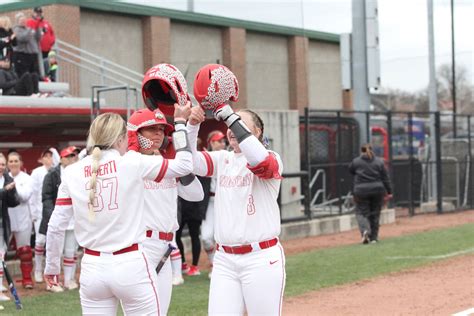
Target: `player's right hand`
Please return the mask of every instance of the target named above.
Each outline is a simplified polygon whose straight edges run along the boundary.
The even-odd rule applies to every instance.
[[[176,102],[174,105],[175,110],[174,113],[174,118],[175,122],[178,121],[182,121],[186,122],[188,119],[191,113],[191,102],[189,101],[187,101],[186,105],[182,106],[178,105]]]
[[[15,182],[13,182],[9,183],[9,184],[5,186],[5,190],[9,191],[10,190],[14,188],[15,188]]]
[[[59,275],[49,275],[45,274],[44,277],[44,279],[46,283],[49,287],[56,286],[60,285],[59,284]]]
[[[192,125],[197,125],[201,123],[205,120],[205,114],[204,110],[200,107],[198,106],[196,106],[191,108],[191,113],[189,117],[189,124]]]

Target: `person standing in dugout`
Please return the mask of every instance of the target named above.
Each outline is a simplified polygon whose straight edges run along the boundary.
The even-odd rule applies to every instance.
[[[200,69],[194,81],[194,95],[203,108],[213,110],[215,119],[224,121],[228,127],[227,136],[233,151],[229,152],[224,150],[194,154],[194,172],[198,175],[210,177],[216,175],[219,180],[216,184],[215,201],[215,230],[216,250],[209,294],[209,315],[220,315],[225,314],[242,315],[246,311],[248,315],[280,315],[285,284],[285,255],[278,238],[281,229],[280,214],[277,198],[280,187],[283,165],[278,153],[266,149],[262,143],[264,130],[263,120],[254,112],[249,110],[241,110],[235,114],[228,102],[238,100],[238,83],[234,74],[223,65],[207,65]],[[204,121],[204,111],[196,106],[191,113],[188,128],[191,140],[198,133],[199,123]],[[196,151],[195,143],[190,147]]]
[[[356,217],[361,235],[363,244],[374,243],[378,243],[379,223],[381,211],[384,202],[392,198],[391,184],[389,176],[383,160],[375,156],[373,152],[370,144],[366,144],[361,147],[361,155],[353,160],[349,166],[349,171],[353,176],[353,194],[356,207]]]
[[[33,267],[33,255],[31,246],[32,218],[30,201],[33,191],[33,182],[31,176],[21,170],[23,166],[22,156],[16,152],[11,152],[8,156],[7,164],[9,171],[9,175],[14,179],[15,185],[20,201],[19,205],[8,210],[11,224],[11,230],[16,242],[17,255],[20,260],[20,267],[22,275],[22,284],[25,289],[33,289],[33,282],[31,274]]]
[[[21,203],[15,187],[15,183],[12,177],[11,178],[6,170],[7,161],[5,156],[0,152],[0,222],[1,220],[0,229],[0,258],[3,262],[7,247],[7,242],[10,237],[10,221],[8,209],[18,206]],[[0,287],[2,288],[0,292],[0,301],[8,301],[11,299],[2,292],[4,291],[3,284],[3,277],[4,273],[3,269],[3,265],[0,265]]]
[[[185,120],[174,120],[175,128],[168,123],[164,115],[157,107],[162,106],[172,106],[176,102],[181,102],[180,106],[190,106],[184,77],[178,69],[172,65],[166,64],[159,64],[149,69],[145,75],[142,86],[142,94],[149,107],[156,110],[141,109],[133,113],[127,122],[128,136],[128,149],[149,156],[162,156],[165,160],[174,158],[176,154],[171,134],[175,130],[185,130]],[[191,201],[198,201],[203,199],[204,194],[200,183],[193,174],[178,178],[164,178],[168,165],[164,164],[157,178],[153,180],[143,180],[145,190],[144,194],[146,233],[146,238],[143,245],[151,267],[156,268],[165,254],[171,247],[175,248],[174,235],[178,228],[177,213],[177,200],[179,196]],[[172,293],[172,272],[170,259],[166,257],[166,261],[157,275],[157,291],[160,308],[160,315],[167,315]],[[173,160],[169,160],[169,164],[173,164]],[[179,84],[182,89],[177,88]]]
[[[177,152],[174,160],[165,160],[162,156],[143,155],[134,151],[127,151],[128,144],[126,123],[120,115],[113,113],[104,113],[96,117],[91,125],[87,142],[89,155],[65,170],[59,190],[55,208],[49,222],[47,235],[45,281],[50,285],[57,285],[60,268],[61,244],[66,229],[72,217],[75,221],[74,230],[79,245],[85,249],[81,265],[80,288],[80,297],[83,314],[94,314],[115,315],[120,300],[125,314],[148,315],[158,315],[160,310],[157,292],[157,276],[143,249],[143,242],[146,236],[144,193],[144,180],[171,179],[187,175],[193,171],[193,163],[185,129],[176,130],[173,134],[173,142]],[[191,110],[189,106],[175,106],[174,115],[175,121],[187,121]]]

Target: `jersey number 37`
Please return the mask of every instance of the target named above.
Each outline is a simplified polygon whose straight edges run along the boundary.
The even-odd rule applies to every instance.
[[[104,208],[106,206],[108,210],[114,210],[118,209],[117,197],[118,181],[117,177],[112,177],[108,178],[102,179],[97,179],[97,184],[94,193],[93,207],[95,212],[101,212]],[[90,182],[86,182],[86,190],[91,190]]]

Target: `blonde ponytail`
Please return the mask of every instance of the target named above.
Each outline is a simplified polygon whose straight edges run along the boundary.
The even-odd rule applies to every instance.
[[[92,158],[91,173],[90,187],[89,196],[89,221],[91,221],[92,222],[95,218],[94,206],[93,206],[95,198],[95,194],[97,183],[97,172],[99,167],[99,163],[102,155],[102,150],[98,147],[94,147],[94,148],[91,154]]]

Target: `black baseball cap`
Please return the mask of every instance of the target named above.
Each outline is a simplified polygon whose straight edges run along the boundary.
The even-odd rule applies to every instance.
[[[32,10],[37,13],[42,13],[43,12],[41,7],[36,7]]]

